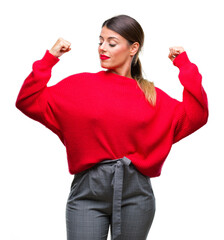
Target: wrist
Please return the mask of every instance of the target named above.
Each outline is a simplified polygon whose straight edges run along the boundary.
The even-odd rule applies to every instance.
[[[49,53],[55,57],[59,58],[57,57],[59,57],[53,50],[49,50]]]
[[[44,63],[45,64],[52,67],[58,62],[60,61],[60,59],[52,54],[51,54],[49,50],[46,50],[46,51],[42,59],[42,60]]]
[[[174,66],[178,67],[179,68],[183,66],[184,65],[191,63],[186,52],[187,51],[185,51],[181,53],[177,56],[175,58],[173,61]]]

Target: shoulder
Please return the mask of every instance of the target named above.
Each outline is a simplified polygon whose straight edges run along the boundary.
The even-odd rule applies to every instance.
[[[62,80],[77,79],[86,79],[94,77],[97,73],[85,72],[80,72],[82,73],[78,73],[70,75],[64,79]]]
[[[169,106],[171,109],[172,105],[174,108],[179,102],[179,101],[175,99],[159,88],[157,87],[155,87],[157,99],[157,103],[158,105]]]
[[[159,98],[168,100],[169,99],[174,99],[164,91],[161,89],[157,87],[155,87],[156,93]]]
[[[82,73],[78,73],[72,74],[59,81],[55,86],[59,86],[58,87],[63,85],[72,84],[78,84],[79,82],[83,82],[82,83],[86,80],[88,80],[96,78],[100,73],[100,72],[95,73],[87,72],[80,72]]]
[[[93,72],[95,73],[91,72],[84,72],[78,73],[68,76],[68,78],[76,78],[85,79],[97,77],[101,76],[104,72],[105,71],[101,71],[97,72]]]

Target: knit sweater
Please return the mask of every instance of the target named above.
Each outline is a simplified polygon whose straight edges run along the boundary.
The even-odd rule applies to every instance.
[[[183,100],[179,101],[171,97],[156,86],[156,106],[152,106],[146,99],[144,93],[137,84],[136,80],[104,70],[96,73],[83,72],[71,75],[52,86],[46,86],[51,77],[52,68],[60,59],[46,50],[45,54],[42,59],[34,62],[32,66],[32,71],[25,80],[21,88],[16,101],[16,107],[30,118],[39,122],[56,134],[64,145],[66,149],[69,173],[75,174],[85,170],[104,160],[121,158],[125,156],[130,159],[135,166],[141,173],[150,177],[156,177],[160,175],[163,164],[169,153],[173,144],[194,132],[205,124],[208,118],[208,107],[207,96],[202,86],[202,77],[196,65],[190,62],[186,52],[181,53],[174,59],[173,64],[179,68],[179,79],[183,87]]]

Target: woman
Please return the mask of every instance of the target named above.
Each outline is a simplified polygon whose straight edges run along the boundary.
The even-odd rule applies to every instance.
[[[208,114],[207,96],[201,84],[202,77],[196,65],[191,63],[186,53],[182,47],[171,47],[168,57],[180,69],[179,79],[184,88],[182,102],[175,100],[143,78],[140,60],[138,56],[144,41],[144,33],[137,20],[125,15],[120,15],[107,20],[103,24],[99,39],[99,54],[101,65],[105,70],[95,73],[80,73],[69,76],[53,86],[47,87],[52,68],[63,54],[71,50],[71,43],[60,37],[51,50],[47,50],[43,58],[33,63],[33,70],[25,80],[16,101],[16,107],[29,117],[43,124],[58,136],[66,148],[69,171],[74,177],[66,206],[67,240],[83,239],[88,240],[107,239],[108,229],[111,223],[112,239],[121,240],[141,240],[146,239],[154,217],[155,209],[155,199],[151,184],[150,178],[160,176],[162,166],[170,150],[172,145],[200,128],[207,122]]]

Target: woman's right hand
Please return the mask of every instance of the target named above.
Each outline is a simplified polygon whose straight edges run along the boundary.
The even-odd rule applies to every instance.
[[[71,50],[70,45],[71,47],[71,43],[67,41],[62,38],[59,38],[54,45],[49,51],[50,53],[56,57],[60,57],[61,56],[66,52],[70,51]]]

